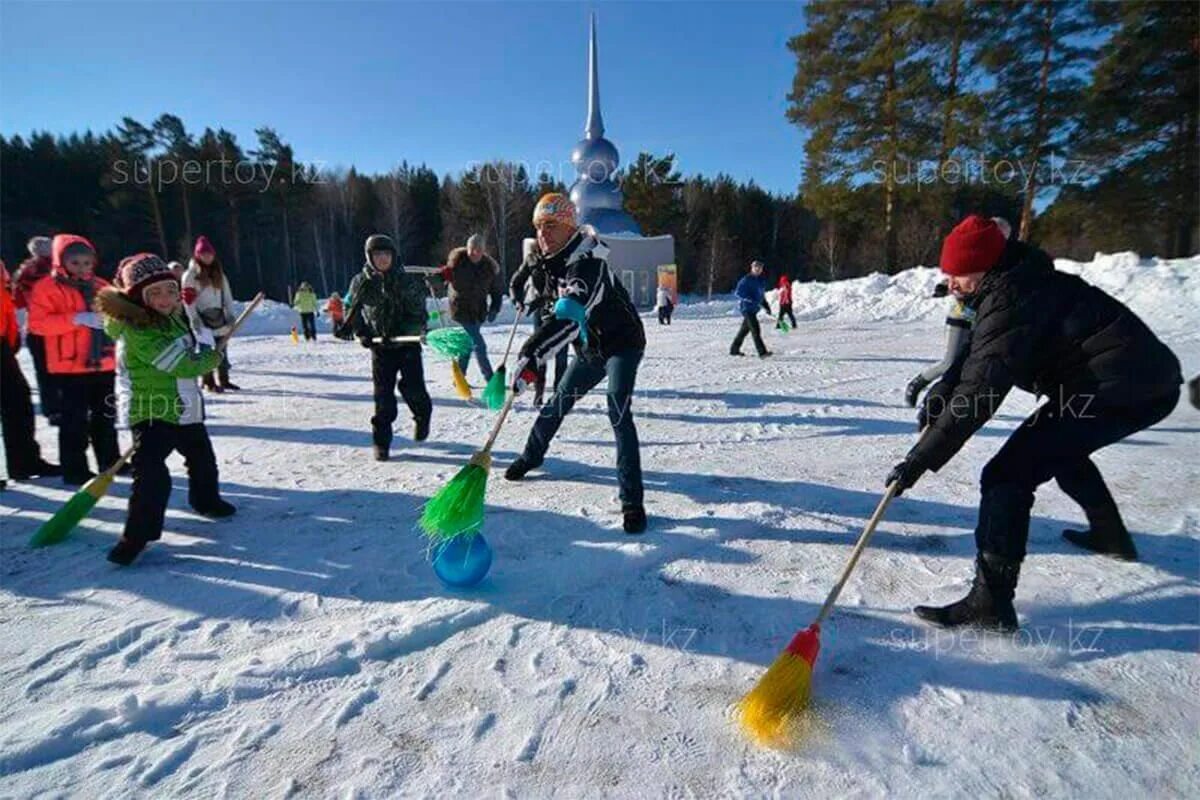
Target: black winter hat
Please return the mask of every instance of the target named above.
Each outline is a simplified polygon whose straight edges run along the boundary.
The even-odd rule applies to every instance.
[[[370,262],[372,253],[378,251],[390,251],[394,257],[397,253],[395,245],[389,236],[381,234],[376,234],[368,237],[364,248],[367,262]]]

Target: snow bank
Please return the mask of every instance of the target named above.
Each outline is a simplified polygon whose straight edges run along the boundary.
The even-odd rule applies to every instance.
[[[1200,307],[1200,255],[1182,259],[1141,258],[1134,252],[1097,255],[1089,263],[1057,258],[1055,266],[1062,271],[1078,275],[1121,300],[1158,330],[1179,330],[1194,322],[1195,310]],[[940,318],[945,312],[947,300],[932,298],[933,287],[942,279],[939,270],[928,267],[915,267],[892,276],[876,273],[863,277],[827,283],[797,282],[793,283],[793,309],[798,320],[909,321]],[[732,295],[723,295],[709,300],[693,297],[683,297],[675,315],[686,318],[698,318],[737,315],[737,304]],[[768,301],[775,307],[776,290],[768,293]]]

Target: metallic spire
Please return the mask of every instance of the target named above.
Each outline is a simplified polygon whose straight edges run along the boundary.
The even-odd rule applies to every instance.
[[[585,136],[590,139],[597,139],[602,137],[604,133],[604,126],[600,107],[598,69],[598,57],[595,12],[591,16],[589,51],[589,65],[588,82],[589,88],[588,115],[585,130]]]

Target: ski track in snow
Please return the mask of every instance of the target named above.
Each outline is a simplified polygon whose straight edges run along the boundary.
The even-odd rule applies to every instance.
[[[825,630],[812,707],[796,750],[759,750],[739,738],[730,707],[815,612],[881,492],[883,476],[913,443],[912,413],[899,402],[904,383],[941,348],[940,304],[902,306],[892,287],[928,281],[922,274],[837,288],[887,322],[847,321],[818,302],[790,335],[765,331],[776,358],[731,359],[724,354],[738,321],[717,303],[683,307],[670,328],[645,318],[650,341],[635,403],[652,527],[637,539],[621,533],[611,437],[601,392],[580,401],[543,465],[522,484],[505,483],[501,471],[521,447],[535,412],[522,400],[497,443],[484,532],[496,553],[490,577],[474,590],[449,590],[436,581],[414,526],[422,501],[463,465],[486,434],[492,413],[454,398],[446,365],[427,353],[426,372],[435,407],[431,440],[414,445],[402,410],[391,463],[370,460],[370,365],[363,349],[328,339],[297,346],[284,336],[250,335],[230,348],[241,392],[207,400],[225,495],[240,508],[233,520],[212,523],[189,512],[182,461],[172,456],[173,493],[164,538],[127,571],[102,559],[121,529],[130,484],[123,478],[67,543],[35,552],[24,545],[36,526],[70,495],[55,482],[15,483],[0,496],[0,687],[0,796],[97,796],[610,796],[1063,795],[1200,794],[1194,735],[1200,712],[1200,467],[1193,456],[1200,418],[1185,402],[1161,425],[1097,456],[1145,556],[1140,564],[1120,564],[1067,549],[1058,531],[1082,516],[1052,484],[1040,491],[1017,603],[1024,630],[1016,640],[925,629],[909,615],[911,604],[958,598],[970,578],[978,470],[1035,403],[1017,392],[956,460],[893,504]],[[1188,320],[1162,331],[1192,375],[1200,368],[1199,307]],[[506,337],[502,323],[486,330],[495,365]],[[55,434],[39,422],[38,438],[53,459]],[[285,318],[274,308],[254,334]]]

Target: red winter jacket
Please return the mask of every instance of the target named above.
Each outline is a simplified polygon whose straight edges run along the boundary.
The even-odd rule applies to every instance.
[[[34,285],[40,280],[50,274],[52,267],[51,259],[46,257],[30,257],[21,263],[14,275],[12,289],[13,299],[17,308],[26,308]]]
[[[115,368],[114,344],[109,340],[105,343],[99,363],[89,364],[94,329],[74,322],[75,314],[91,311],[82,293],[67,282],[67,272],[61,258],[64,250],[73,243],[83,243],[94,250],[90,242],[83,237],[59,234],[53,238],[53,266],[51,274],[36,282],[28,299],[29,327],[31,332],[45,337],[47,372],[57,375],[113,372]],[[94,274],[90,280],[93,296],[110,284]]]
[[[791,281],[785,276],[780,278],[778,285],[778,300],[781,305],[791,305],[792,301],[792,288]]]
[[[9,277],[7,271],[0,261],[0,335],[9,345],[14,352],[19,349],[20,341],[20,336],[17,324],[14,302],[9,290]]]

